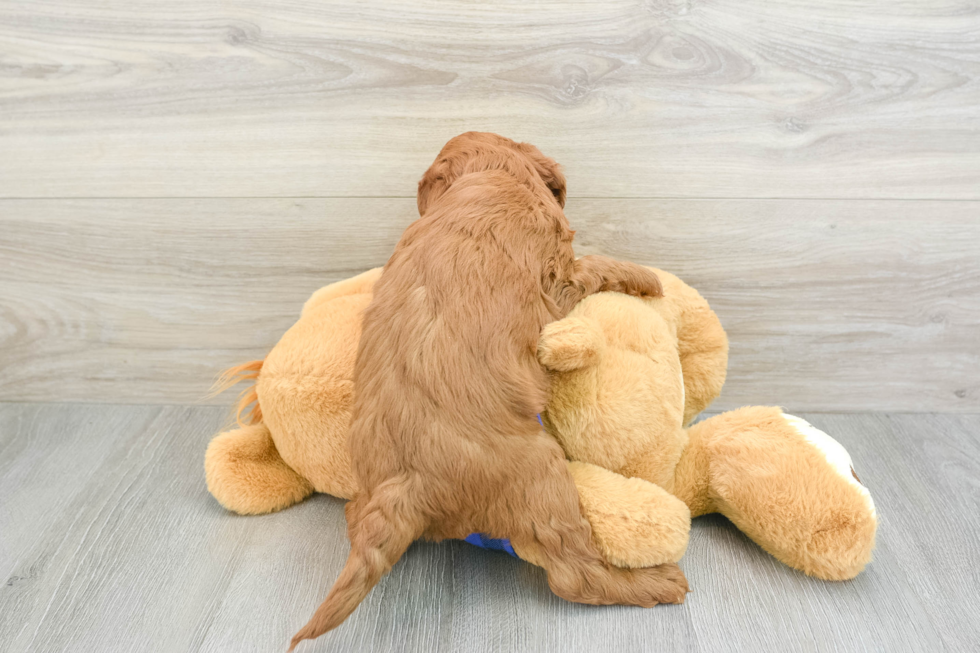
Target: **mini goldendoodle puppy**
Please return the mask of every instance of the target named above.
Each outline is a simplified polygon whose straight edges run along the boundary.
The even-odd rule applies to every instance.
[[[374,288],[374,299],[365,312],[355,371],[356,392],[349,438],[353,464],[361,490],[345,509],[351,549],[347,563],[325,601],[292,641],[291,647],[339,626],[416,538],[462,538],[476,531],[538,548],[553,592],[569,600],[583,603],[648,605],[682,602],[688,589],[682,571],[674,564],[642,569],[620,569],[607,564],[596,549],[561,447],[543,431],[537,417],[545,406],[548,380],[535,355],[539,336],[545,324],[563,317],[583,296],[605,289],[643,296],[662,294],[659,278],[644,267],[592,255],[575,260],[572,247],[573,234],[563,213],[565,182],[557,164],[533,147],[491,134],[467,133],[450,140],[419,184],[418,200],[421,217],[406,230]]]

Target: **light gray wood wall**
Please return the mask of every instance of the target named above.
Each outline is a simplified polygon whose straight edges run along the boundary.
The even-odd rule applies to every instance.
[[[220,368],[262,355],[294,319],[303,300],[317,287],[382,263],[414,214],[414,185],[444,140],[463,130],[489,130],[535,143],[566,166],[570,198],[567,209],[582,253],[602,253],[667,268],[699,288],[715,307],[732,337],[730,378],[718,407],[775,402],[796,410],[979,411],[980,389],[980,13],[961,1],[610,2],[484,3],[171,0],[83,3],[0,0],[0,400],[177,403],[200,400]]]

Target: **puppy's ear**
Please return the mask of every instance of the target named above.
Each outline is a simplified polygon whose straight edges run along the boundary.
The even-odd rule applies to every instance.
[[[448,177],[449,171],[449,161],[442,157],[432,164],[418,183],[417,203],[420,216],[424,215],[431,204],[447,190],[449,183]]]
[[[549,162],[550,167],[546,169],[547,175],[542,174],[542,177],[556,199],[559,205],[564,209],[566,198],[566,181],[559,164],[550,159],[545,159]]]
[[[554,160],[544,155],[536,148],[532,146],[527,146],[527,152],[534,164],[536,170],[541,178],[551,191],[560,206],[564,209],[566,196],[566,181],[559,164]]]
[[[583,317],[568,317],[547,325],[543,330],[538,342],[537,355],[540,363],[547,368],[556,371],[565,372],[597,365],[607,344],[600,325],[592,319]]]

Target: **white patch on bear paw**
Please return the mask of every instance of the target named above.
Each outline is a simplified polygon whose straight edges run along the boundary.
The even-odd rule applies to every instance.
[[[873,500],[869,491],[860,481],[855,473],[850,455],[842,445],[826,433],[818,429],[802,418],[783,413],[783,418],[802,435],[809,444],[813,446],[823,454],[833,469],[844,479],[858,489],[867,501],[872,516],[876,518],[876,511]]]

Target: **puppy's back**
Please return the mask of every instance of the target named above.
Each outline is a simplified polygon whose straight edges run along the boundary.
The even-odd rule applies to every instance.
[[[355,377],[359,400],[355,401],[351,447],[379,448],[370,443],[376,436],[384,439],[383,445],[410,455],[412,447],[405,442],[428,436],[433,430],[469,433],[483,432],[491,425],[517,433],[544,408],[546,380],[534,353],[541,327],[552,318],[541,297],[541,260],[554,257],[563,219],[559,209],[556,217],[521,184],[505,173],[493,171],[463,176],[402,237],[374,289],[374,300],[365,312]],[[379,470],[376,457],[368,456],[362,473],[382,478],[390,469]],[[402,458],[395,466],[413,462]]]

